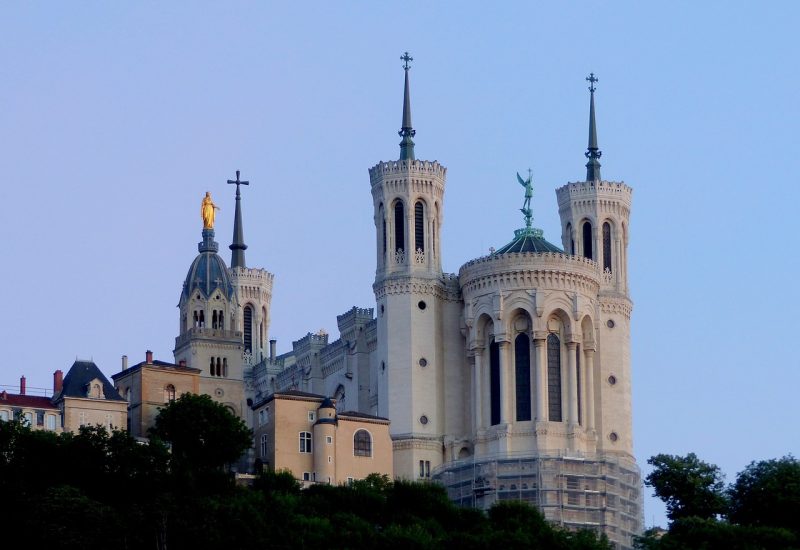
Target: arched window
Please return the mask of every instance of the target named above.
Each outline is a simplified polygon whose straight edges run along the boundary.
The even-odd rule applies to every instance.
[[[227,378],[228,374],[228,369],[227,358],[223,358],[222,361],[222,376]]]
[[[199,326],[199,318],[198,311],[194,311],[193,314],[193,326],[194,328],[198,328]]]
[[[212,329],[217,329],[217,312],[218,311],[214,310],[212,312]]]
[[[420,250],[425,251],[424,238],[424,230],[425,224],[423,203],[419,201],[415,203],[414,213],[415,217],[414,221],[415,235],[415,251]]]
[[[266,457],[267,453],[268,436],[266,434],[261,436],[260,443],[260,452],[261,450],[260,456],[262,457]]]
[[[312,436],[310,432],[303,431],[299,435],[299,453],[312,453]]]
[[[582,424],[581,420],[582,416],[581,384],[581,370],[580,366],[581,352],[581,348],[580,344],[577,344],[576,349],[576,369],[575,374],[576,378],[577,400],[577,412],[578,416],[577,421],[578,425]]]
[[[514,347],[515,355],[516,401],[516,421],[527,421],[531,420],[531,389],[530,366],[530,342],[527,334],[521,333],[515,339]]]
[[[253,308],[249,305],[245,305],[243,312],[243,334],[245,351],[252,352],[253,328]]]
[[[562,418],[561,395],[561,356],[560,341],[557,335],[550,333],[547,338],[547,364],[548,386],[548,417],[550,421],[561,422]]]
[[[210,362],[210,376],[215,376],[215,361],[214,357],[211,357]]]
[[[591,259],[593,259],[592,234],[592,227],[590,221],[585,221],[583,224],[582,231],[583,253],[584,257]]]
[[[387,249],[387,242],[386,221],[384,209],[382,202],[379,206],[379,223],[381,228],[382,236],[382,256],[385,260]]]
[[[500,423],[501,416],[500,389],[499,345],[493,339],[490,346],[490,422],[492,426]]]
[[[164,394],[164,400],[168,403],[175,400],[176,396],[176,390],[174,385],[170,384],[165,387]]]
[[[221,330],[225,329],[224,328],[224,315],[223,311],[219,311],[218,314],[218,328]]]
[[[96,398],[100,398],[101,396],[101,385],[96,383],[92,385],[91,396],[91,397]]]
[[[566,227],[566,241],[568,245],[568,252],[573,255],[575,254],[575,245],[574,238],[572,232],[572,228],[571,223],[568,223]]]
[[[372,450],[371,437],[368,431],[362,429],[355,432],[354,437],[354,455],[357,456],[372,457]]]
[[[395,250],[405,250],[405,216],[403,202],[399,200],[395,202],[394,211],[395,246]]]
[[[609,271],[612,269],[611,262],[611,228],[609,223],[605,222],[602,227],[602,235],[603,257],[603,266],[604,272],[607,268]]]
[[[205,325],[204,312],[202,309],[199,313],[199,326],[200,328],[204,328]]]
[[[216,361],[216,376],[218,376],[218,377],[222,375],[222,368],[221,358],[217,356]]]

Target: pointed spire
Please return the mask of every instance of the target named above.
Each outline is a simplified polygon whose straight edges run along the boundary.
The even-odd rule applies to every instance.
[[[585,155],[589,160],[586,165],[587,171],[586,181],[593,181],[601,179],[599,158],[601,158],[602,152],[598,149],[595,115],[595,105],[594,101],[595,83],[599,81],[592,72],[586,79],[590,84],[589,88],[590,94],[589,138],[587,151]]]
[[[411,119],[409,72],[410,67],[409,62],[414,60],[407,51],[400,59],[404,62],[405,81],[402,125],[401,129],[398,133],[402,138],[400,145],[400,160],[415,160],[414,143],[412,139],[415,135],[415,131],[412,126]]]
[[[240,185],[249,185],[249,181],[240,181],[240,171],[236,170],[236,180],[227,180],[227,184],[236,184],[236,195],[235,212],[233,236],[233,241],[229,248],[232,252],[230,268],[240,267],[246,267],[245,260],[245,251],[247,247],[244,243],[241,208],[241,204]]]

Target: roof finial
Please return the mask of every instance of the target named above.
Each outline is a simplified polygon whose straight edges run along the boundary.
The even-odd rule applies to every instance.
[[[589,160],[586,165],[587,171],[586,181],[595,181],[601,179],[600,170],[601,165],[598,160],[603,154],[598,148],[595,116],[594,93],[596,89],[594,84],[600,80],[594,76],[593,72],[586,79],[590,84],[589,88],[590,94],[590,107],[588,147],[585,155]]]
[[[248,246],[244,245],[241,206],[240,185],[249,185],[249,181],[240,181],[240,171],[236,170],[236,180],[227,180],[227,184],[236,184],[236,194],[235,213],[233,237],[233,241],[229,248],[232,252],[230,268],[241,267],[246,267],[245,260],[245,256],[244,252]]]
[[[403,110],[402,126],[399,134],[402,138],[400,145],[401,151],[400,156],[400,160],[415,160],[414,147],[414,143],[411,138],[415,136],[415,131],[412,127],[411,118],[409,74],[410,63],[413,59],[408,52],[404,52],[404,55],[399,58],[404,62],[403,66],[405,74],[405,80]]]

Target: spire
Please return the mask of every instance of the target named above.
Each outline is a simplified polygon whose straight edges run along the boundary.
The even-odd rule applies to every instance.
[[[414,147],[414,143],[411,138],[415,136],[415,131],[412,127],[411,119],[410,96],[409,73],[409,62],[414,60],[409,56],[408,52],[404,52],[404,55],[400,58],[404,63],[405,80],[403,110],[402,126],[399,134],[402,138],[400,145],[400,160],[415,160]]]
[[[241,206],[240,185],[249,185],[249,181],[240,181],[240,171],[236,170],[236,180],[227,180],[227,184],[236,184],[236,195],[235,212],[233,236],[233,242],[229,247],[232,252],[230,268],[240,267],[246,267],[245,260],[245,256],[244,252],[248,246],[244,245]]]
[[[601,165],[598,160],[603,153],[598,149],[595,115],[595,106],[594,101],[595,83],[599,81],[592,72],[586,79],[590,84],[589,88],[590,94],[590,107],[588,147],[585,155],[589,160],[586,165],[587,171],[586,181],[593,181],[601,179],[600,170]]]

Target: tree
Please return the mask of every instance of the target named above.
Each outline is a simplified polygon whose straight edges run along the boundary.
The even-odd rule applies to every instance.
[[[156,419],[154,427],[150,431],[151,437],[169,443],[172,448],[172,457],[173,467],[188,468],[197,472],[217,470],[238,460],[252,444],[252,433],[245,423],[231,412],[223,405],[214,401],[208,395],[198,395],[186,393],[162,409]]]
[[[645,479],[645,485],[653,488],[656,496],[665,502],[667,509],[667,516],[672,521],[683,518],[696,517],[707,519],[713,518],[726,511],[727,502],[724,490],[724,477],[717,466],[700,460],[693,452],[684,457],[675,455],[660,454],[652,457],[647,461],[654,469]]]
[[[743,471],[739,473],[735,482],[729,489],[730,505],[729,521],[743,525],[775,527],[791,529],[800,535],[800,461],[790,455],[782,458],[750,463]]]

